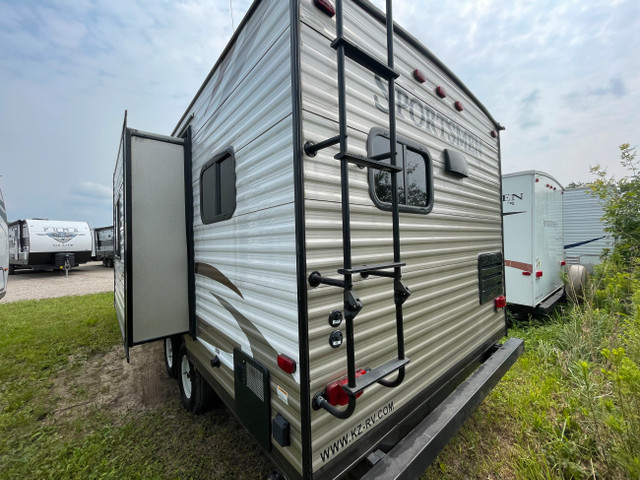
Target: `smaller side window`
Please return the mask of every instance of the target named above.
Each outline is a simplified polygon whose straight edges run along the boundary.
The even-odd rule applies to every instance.
[[[232,148],[228,148],[223,152],[216,155],[203,166],[200,176],[200,211],[202,222],[208,224],[219,222],[231,218],[236,208],[236,190],[235,157],[234,152]]]
[[[433,207],[433,189],[432,162],[426,148],[408,139],[398,136],[396,145],[397,159],[397,164],[403,167],[402,171],[397,174],[399,211],[408,213],[425,214],[429,213]],[[391,180],[391,174],[384,171],[369,169],[369,184],[370,196],[377,207],[383,210],[391,210],[392,197]],[[388,133],[381,128],[375,127],[370,132],[368,142],[368,155],[373,156],[388,153],[390,149]],[[390,159],[386,158],[383,162],[390,163]]]

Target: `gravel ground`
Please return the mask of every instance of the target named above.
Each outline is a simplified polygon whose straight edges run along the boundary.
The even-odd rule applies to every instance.
[[[89,294],[109,291],[113,291],[113,268],[107,268],[102,266],[101,262],[88,262],[70,270],[68,279],[62,271],[42,271],[36,272],[29,270],[17,270],[14,275],[9,276],[6,296],[0,300],[0,304],[32,299],[39,299]]]

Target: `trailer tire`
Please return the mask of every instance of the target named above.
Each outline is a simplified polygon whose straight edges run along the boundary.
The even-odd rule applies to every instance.
[[[179,376],[178,380],[180,389],[181,399],[183,406],[186,410],[196,414],[204,413],[211,405],[212,401],[212,392],[211,388],[198,371],[190,360],[186,346],[184,343],[180,346],[178,359],[179,361]]]
[[[180,337],[169,337],[164,339],[164,355],[165,365],[166,371],[169,377],[177,379],[180,371],[178,360],[178,354],[180,349],[181,341]]]

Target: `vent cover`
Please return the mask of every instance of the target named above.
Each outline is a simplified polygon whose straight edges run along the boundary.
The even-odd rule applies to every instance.
[[[269,452],[271,448],[270,438],[271,432],[270,395],[270,378],[269,371],[261,364],[237,348],[234,351],[234,377],[235,411],[241,423],[254,437],[259,444]]]
[[[502,252],[497,252],[483,253],[478,256],[479,294],[480,296],[480,304],[484,304],[498,296],[503,294],[503,261]]]

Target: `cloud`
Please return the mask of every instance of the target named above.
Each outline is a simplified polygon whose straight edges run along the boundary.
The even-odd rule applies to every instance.
[[[542,116],[535,111],[540,101],[540,89],[536,88],[524,96],[520,101],[520,107],[518,113],[517,122],[521,129],[528,129],[540,125],[542,122]]]

